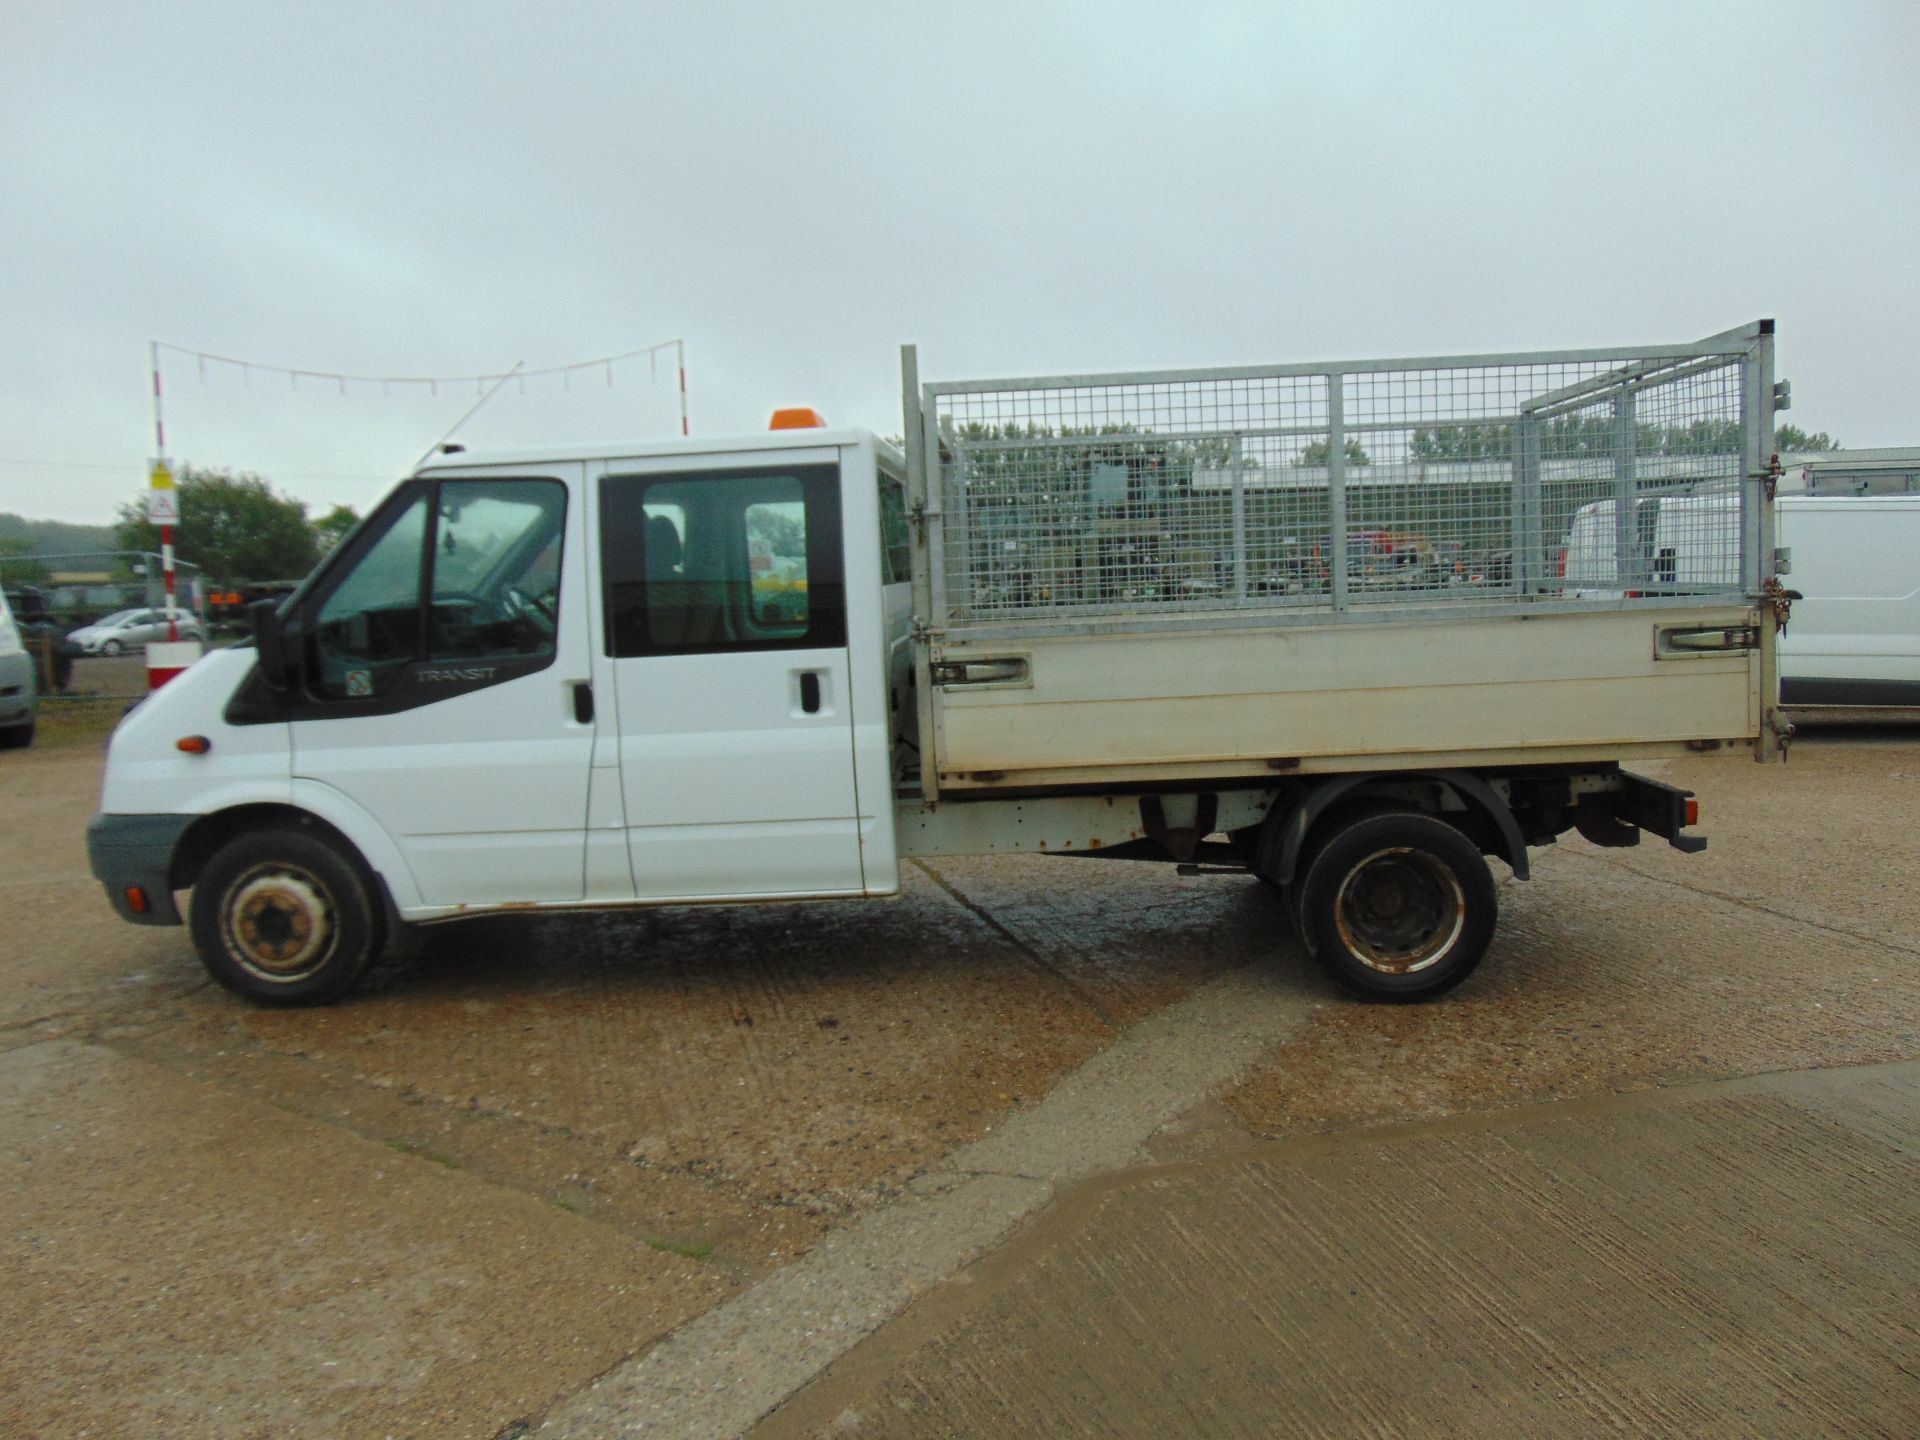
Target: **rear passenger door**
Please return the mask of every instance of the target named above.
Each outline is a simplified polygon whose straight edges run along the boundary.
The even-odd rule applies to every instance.
[[[690,469],[686,460],[614,463],[599,482],[604,644],[613,672],[625,821],[636,896],[651,900],[860,893],[863,885],[855,793],[838,452],[824,450],[740,457],[732,464]]]

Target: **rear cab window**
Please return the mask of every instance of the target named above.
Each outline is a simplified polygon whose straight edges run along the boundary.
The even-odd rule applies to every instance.
[[[721,471],[607,476],[601,480],[601,543],[607,653],[614,657],[743,650],[828,648],[846,645],[846,621],[838,494],[839,467],[829,464]]]

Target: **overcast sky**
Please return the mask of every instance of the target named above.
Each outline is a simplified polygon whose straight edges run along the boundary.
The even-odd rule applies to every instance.
[[[170,449],[180,460],[259,471],[315,507],[370,504],[475,401],[475,388],[340,387],[195,363],[191,350],[328,373],[445,376],[549,367],[684,338],[695,434],[758,429],[775,403],[811,402],[834,421],[899,431],[898,343],[917,340],[926,379],[1678,341],[1775,315],[1797,422],[1859,445],[1919,444],[1920,4],[1489,5],[1057,4],[396,3],[106,3],[6,0],[0,14],[0,511],[93,522],[139,492],[153,444],[147,344],[165,341]],[[636,360],[603,373],[509,387],[460,432],[473,445],[665,435],[677,427],[671,368]]]

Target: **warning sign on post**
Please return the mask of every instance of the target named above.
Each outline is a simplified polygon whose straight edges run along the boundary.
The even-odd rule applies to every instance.
[[[151,464],[147,497],[146,512],[149,523],[165,525],[177,524],[179,517],[177,491],[170,468],[165,460],[156,460]]]

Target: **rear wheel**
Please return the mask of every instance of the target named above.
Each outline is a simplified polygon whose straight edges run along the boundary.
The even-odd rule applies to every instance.
[[[225,987],[252,1000],[277,1005],[321,1004],[337,999],[351,987],[385,943],[385,916],[371,882],[356,857],[315,833],[279,828],[246,832],[229,841],[206,862],[193,889],[190,916],[194,944],[211,976]]]
[[[1305,943],[1341,982],[1368,995],[1391,1000],[1413,1000],[1444,992],[1466,979],[1484,955],[1497,924],[1497,898],[1491,874],[1477,847],[1456,829],[1429,815],[1412,812],[1361,815],[1327,834],[1297,887],[1298,923]]]

